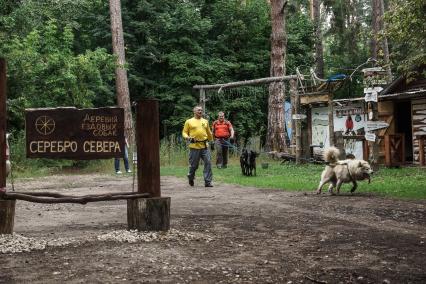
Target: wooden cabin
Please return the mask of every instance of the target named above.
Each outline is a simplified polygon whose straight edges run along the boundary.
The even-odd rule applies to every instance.
[[[419,76],[409,79],[403,76],[398,77],[379,94],[379,115],[386,116],[392,121],[389,130],[390,134],[399,134],[404,136],[404,158],[406,163],[411,163],[417,165],[425,165],[425,156],[424,141],[426,137],[426,78],[420,74]]]
[[[409,81],[401,75],[381,91],[378,96],[378,112],[379,120],[389,123],[389,127],[375,131],[380,145],[379,156],[379,163],[387,166],[416,165],[425,165],[426,115],[426,78],[420,76]],[[304,156],[315,155],[320,155],[324,148],[332,144],[343,143],[346,154],[351,154],[360,159],[367,159],[369,149],[364,136],[368,117],[367,104],[363,98],[336,100],[330,100],[331,95],[323,94],[314,96],[301,96],[301,103],[307,113],[307,121],[303,131],[308,134],[303,142]],[[329,134],[333,128],[333,135]],[[332,107],[329,106],[332,101]]]

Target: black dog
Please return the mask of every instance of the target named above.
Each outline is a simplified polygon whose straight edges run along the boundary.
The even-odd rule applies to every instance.
[[[243,175],[247,176],[251,176],[256,175],[256,158],[259,154],[256,152],[251,150],[249,151],[245,149],[244,148],[240,157],[240,164],[242,172]]]
[[[242,172],[243,175],[247,175],[247,171],[248,167],[247,168],[248,162],[248,151],[245,149],[243,149],[241,154],[240,157],[240,165]]]

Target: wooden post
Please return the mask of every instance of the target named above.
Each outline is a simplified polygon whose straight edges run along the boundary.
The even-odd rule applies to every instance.
[[[136,137],[138,190],[139,193],[150,193],[152,198],[142,199],[128,200],[128,228],[144,231],[150,231],[169,230],[170,224],[170,197],[161,197],[160,183],[159,132],[159,109],[158,100],[150,99],[145,99],[137,103]]]
[[[368,143],[369,153],[369,159],[368,159],[374,171],[378,171],[379,155],[379,145],[377,141],[371,142],[373,141],[369,141]],[[373,121],[377,121],[378,119],[378,103],[376,102],[368,102],[368,116],[369,120]]]
[[[138,165],[137,169],[138,183],[138,192],[143,193],[150,193],[152,197],[161,197],[160,182],[160,163],[159,152],[160,148],[159,133],[159,110],[158,101],[153,99],[146,100],[142,100],[137,103],[137,107],[136,135],[137,157]]]
[[[0,190],[6,187],[6,150],[5,152],[6,146],[6,88],[6,62],[4,58],[0,58]]]
[[[13,234],[14,222],[15,208],[16,200],[4,200],[0,198],[0,234]]]
[[[343,131],[336,131],[335,134],[335,144],[336,148],[338,148],[340,152],[340,159],[346,159],[346,151],[344,145]]]
[[[16,201],[8,200],[3,200],[2,195],[6,187],[6,154],[5,150],[6,148],[6,119],[7,115],[6,110],[6,60],[0,57],[0,234],[12,234],[14,225],[15,205]]]
[[[420,166],[425,166],[425,150],[424,152],[425,142],[426,136],[422,135],[417,137],[418,138],[419,148],[419,162]]]
[[[200,89],[200,95],[199,102],[200,106],[202,106],[204,116],[205,118],[206,110],[206,102],[205,89]]]
[[[333,102],[333,94],[331,93],[329,94],[328,95],[328,112],[329,130],[329,142],[330,146],[334,146],[335,145],[334,132],[334,119],[333,115],[334,111]]]
[[[300,164],[300,160],[302,152],[301,133],[301,119],[296,119],[298,120],[294,120],[295,132],[296,151],[295,156],[296,160],[296,164]],[[300,112],[300,97],[297,91],[297,82],[295,79],[291,79],[290,82],[290,92],[293,99],[295,113],[293,114],[299,114]]]

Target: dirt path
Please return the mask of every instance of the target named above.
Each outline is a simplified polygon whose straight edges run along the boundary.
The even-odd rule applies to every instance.
[[[84,205],[63,204],[49,205],[21,202],[17,203],[15,223],[15,232],[30,238],[33,242],[67,240],[69,244],[28,252],[0,254],[0,283],[30,282],[35,283],[116,283],[120,282],[201,283],[426,283],[426,201],[405,201],[375,197],[367,194],[332,196],[325,194],[317,196],[310,192],[300,193],[217,184],[211,189],[187,186],[186,180],[173,177],[163,177],[162,182],[162,196],[171,196],[171,231],[166,239],[158,239],[156,235],[144,236],[145,240],[128,243],[106,240],[111,233],[126,234],[126,201],[118,201],[91,203]],[[16,186],[17,190],[58,191],[76,194],[128,191],[132,189],[131,177],[71,175],[21,181]]]

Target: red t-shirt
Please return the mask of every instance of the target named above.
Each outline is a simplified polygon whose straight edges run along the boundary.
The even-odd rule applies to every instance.
[[[230,129],[232,128],[232,124],[229,121],[225,120],[222,122],[221,122],[218,120],[217,120],[212,124],[215,138],[228,138],[231,136],[231,132]]]

